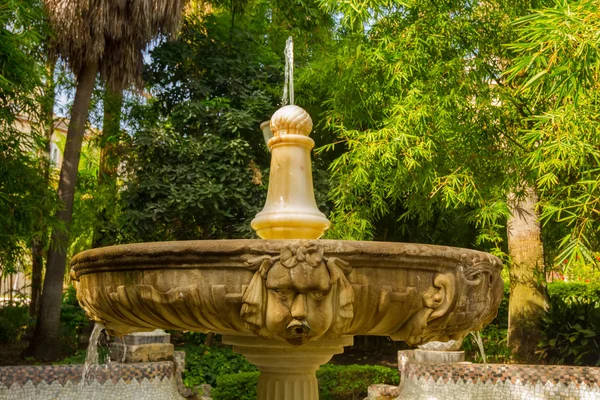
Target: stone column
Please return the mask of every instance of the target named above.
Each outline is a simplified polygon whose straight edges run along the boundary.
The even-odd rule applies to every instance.
[[[260,370],[260,374],[257,391],[259,400],[318,400],[318,383],[315,374],[319,367],[329,361],[334,354],[339,354],[343,352],[343,347],[352,345],[353,337],[344,337],[336,339],[325,339],[307,343],[301,346],[294,346],[286,342],[255,337],[245,336],[231,336],[223,335],[223,343],[233,345],[233,350],[243,355],[246,359]]]

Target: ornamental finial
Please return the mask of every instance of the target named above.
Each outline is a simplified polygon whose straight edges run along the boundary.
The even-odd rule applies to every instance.
[[[313,125],[311,117],[305,110],[298,106],[294,105],[288,105],[277,110],[271,119],[270,126],[274,136],[282,136],[288,134],[294,134],[306,136],[310,134]]]

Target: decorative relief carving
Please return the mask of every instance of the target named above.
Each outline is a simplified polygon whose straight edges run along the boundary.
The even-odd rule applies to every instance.
[[[417,344],[436,340],[443,341],[463,339],[469,331],[478,330],[490,322],[494,318],[502,296],[503,283],[499,275],[500,264],[498,259],[480,252],[477,257],[470,257],[465,254],[461,255],[461,263],[456,269],[454,273],[441,274],[436,276],[433,287],[423,293],[423,300],[424,308],[414,314],[409,321],[391,336],[394,340],[403,340],[410,344]]]
[[[242,298],[241,318],[245,321],[246,328],[262,337],[283,339],[294,345],[300,345],[310,340],[322,337],[335,338],[346,332],[354,315],[354,291],[346,276],[352,271],[350,265],[339,258],[325,257],[323,247],[314,242],[305,242],[283,247],[279,256],[261,256],[248,261],[249,268],[256,271]]]
[[[416,295],[416,288],[411,286],[412,287],[406,287],[404,291],[395,291],[393,287],[389,286],[382,286],[382,290],[378,307],[379,312],[385,312],[392,303],[403,303],[408,305],[412,304],[413,300]]]
[[[267,338],[276,338],[297,345],[319,338],[335,338],[348,335],[385,335],[414,344],[463,338],[470,331],[479,329],[493,319],[502,296],[503,283],[500,277],[501,263],[496,257],[475,251],[403,244],[355,243],[350,249],[345,242],[295,241],[242,241],[231,250],[221,250],[222,243],[193,254],[173,252],[166,256],[143,249],[139,256],[133,257],[128,249],[123,250],[124,257],[111,256],[109,263],[99,256],[76,260],[75,281],[81,305],[94,320],[102,323],[114,334],[121,335],[140,330],[167,329],[186,329],[203,332],[212,331],[224,334],[258,335]],[[157,259],[166,264],[163,269],[148,269]],[[211,253],[213,247],[219,251],[218,255]],[[204,241],[194,246],[205,246]],[[102,255],[105,249],[96,249]]]
[[[454,275],[449,272],[444,274],[438,274],[433,281],[433,285],[422,294],[422,303],[423,307],[414,314],[406,323],[401,326],[399,330],[389,336],[395,340],[402,340],[412,345],[422,342],[422,335],[429,322],[446,314],[455,302],[456,284]]]

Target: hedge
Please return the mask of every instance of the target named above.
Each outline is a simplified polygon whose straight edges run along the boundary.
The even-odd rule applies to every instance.
[[[343,366],[326,364],[317,371],[317,378],[319,382],[319,395],[321,400],[352,400],[366,398],[368,386],[377,383],[384,383],[398,385],[399,378],[397,369],[380,366],[356,365]],[[216,387],[212,393],[212,399],[217,400],[253,400],[257,398],[256,388],[260,372],[243,373],[218,376]]]

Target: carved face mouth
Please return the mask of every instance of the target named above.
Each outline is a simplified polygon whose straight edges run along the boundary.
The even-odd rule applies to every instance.
[[[309,323],[305,320],[294,319],[286,326],[286,340],[291,344],[298,345],[302,344],[306,342],[310,339],[310,333],[311,329]]]
[[[301,320],[295,319],[290,322],[286,328],[286,331],[289,336],[295,338],[300,338],[305,337],[309,335],[311,329],[309,323],[305,320]]]

